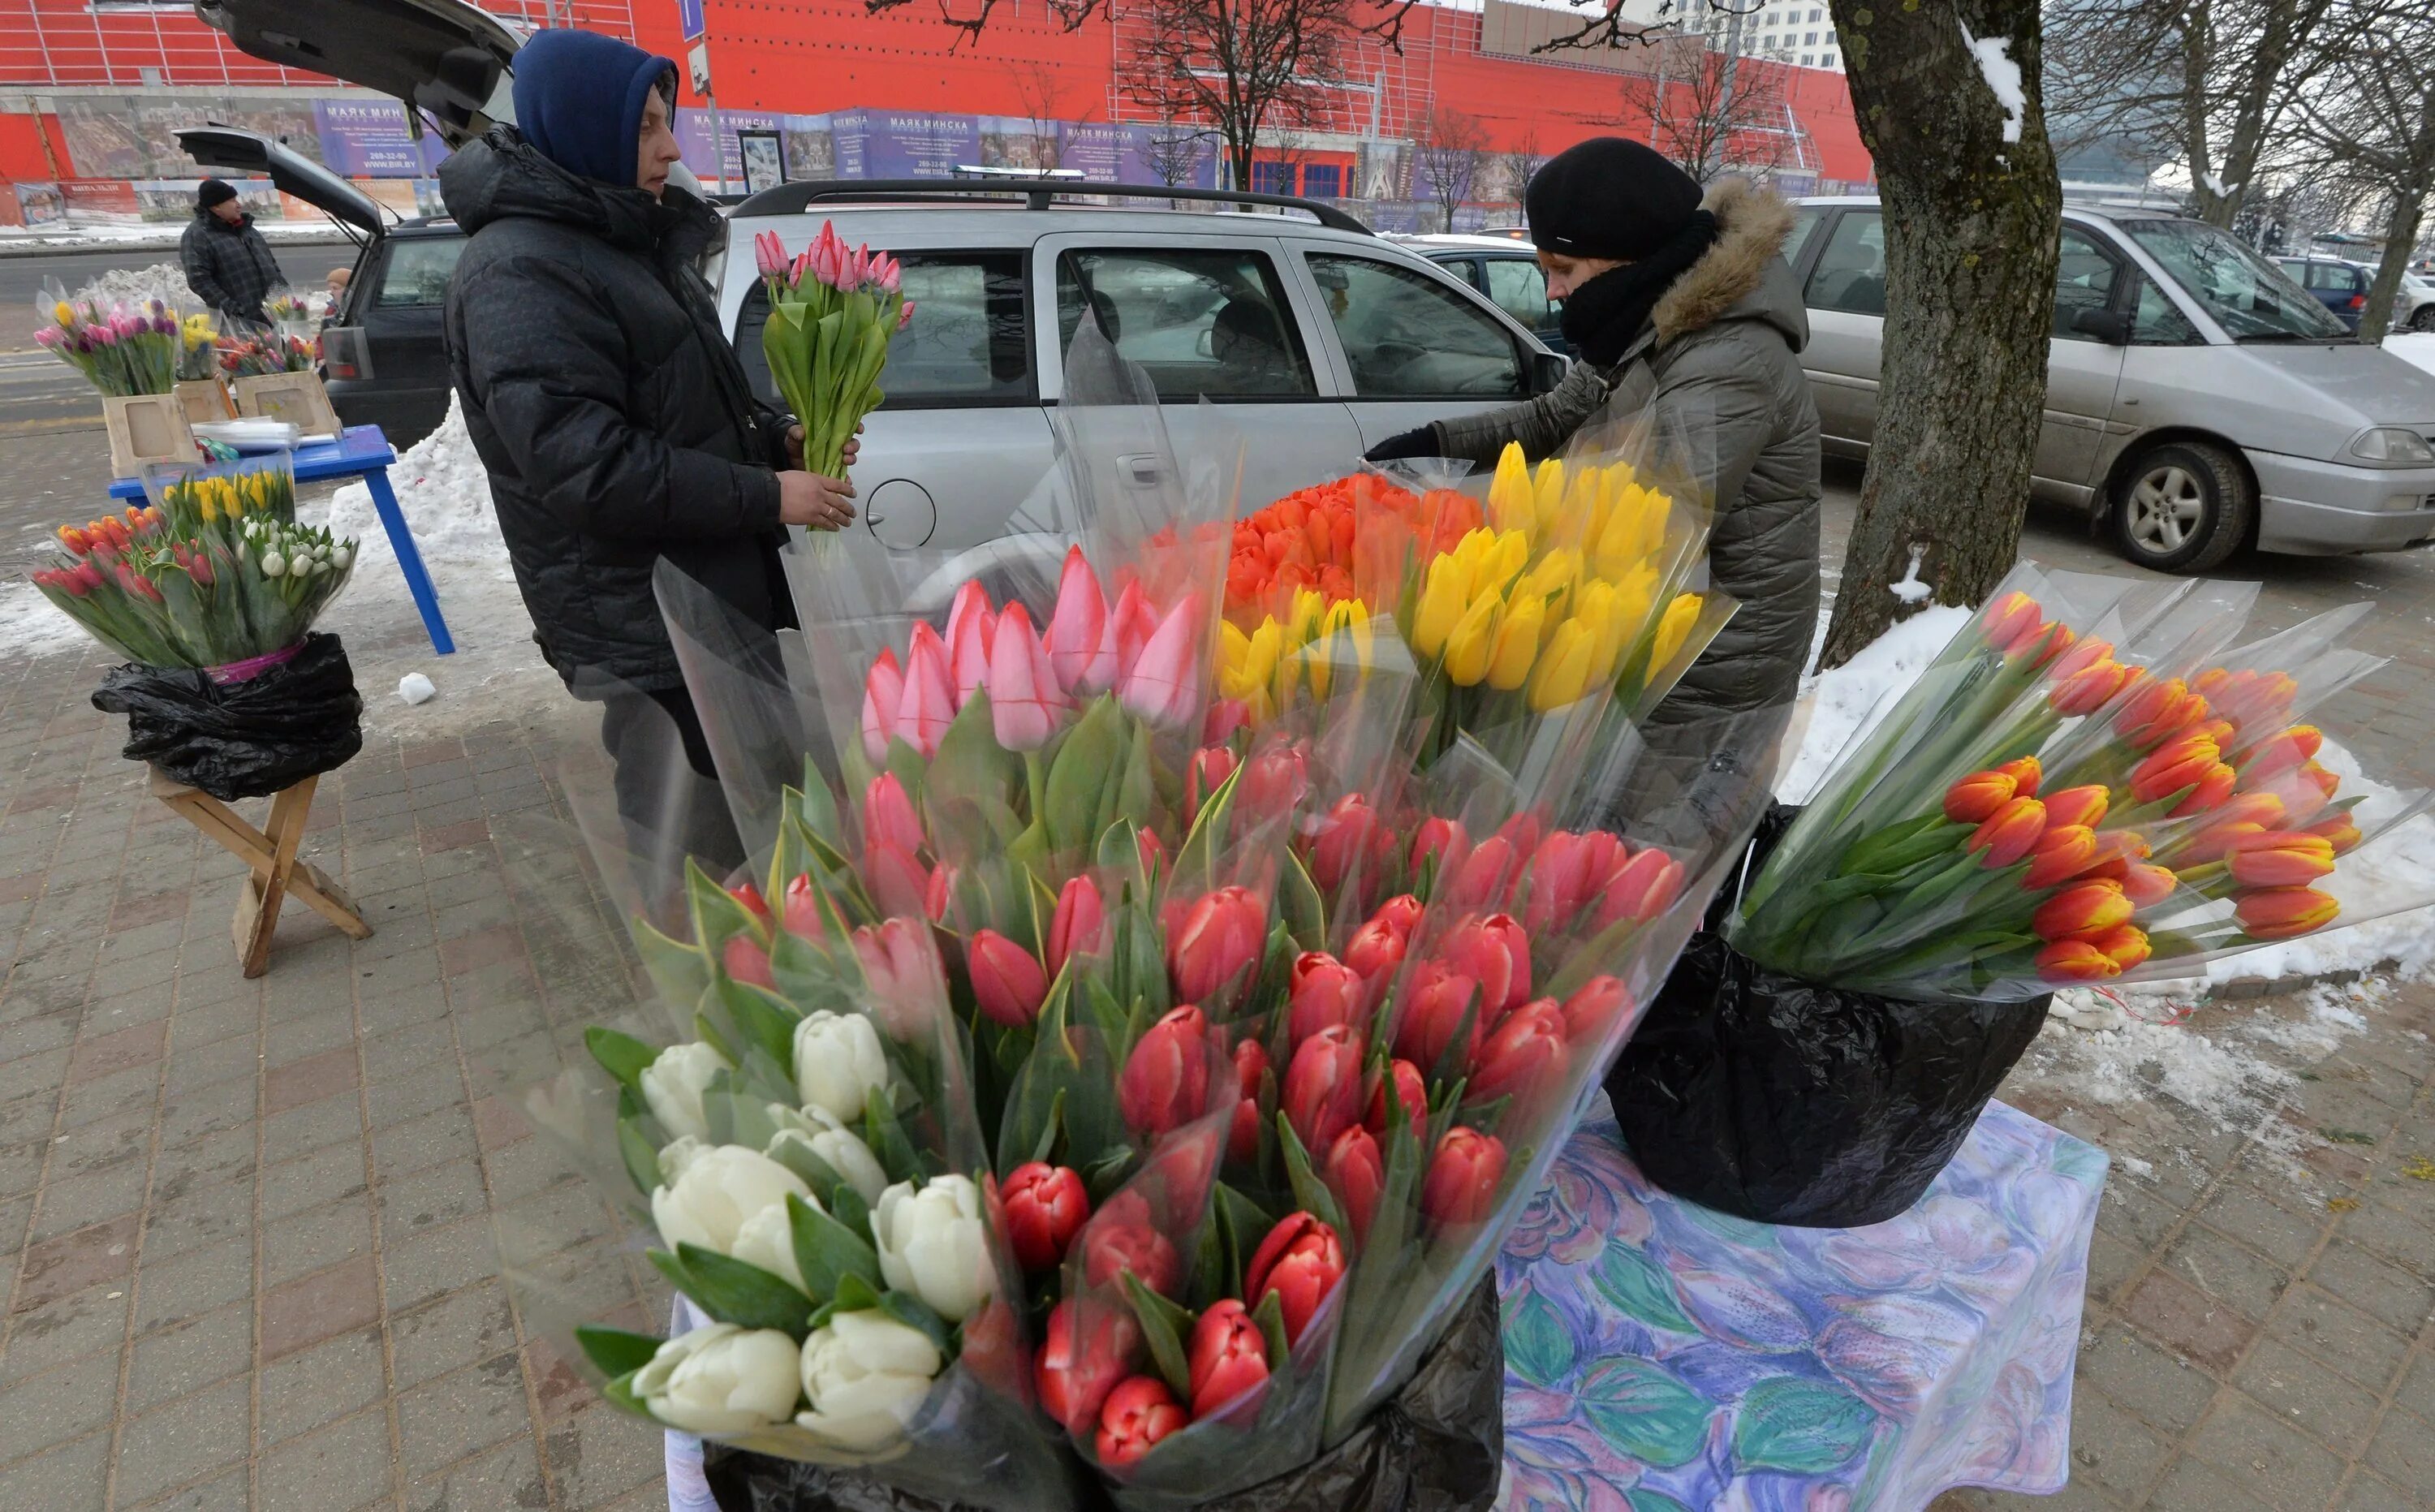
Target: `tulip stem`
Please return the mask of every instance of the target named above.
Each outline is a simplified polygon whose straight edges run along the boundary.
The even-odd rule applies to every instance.
[[[1046,770],[1040,749],[1024,751],[1024,762],[1029,807],[1029,817],[1036,824],[1042,822],[1046,811],[1045,795]]]

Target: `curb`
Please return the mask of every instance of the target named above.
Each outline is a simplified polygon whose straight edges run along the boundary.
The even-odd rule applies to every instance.
[[[180,244],[174,236],[164,241],[126,240],[62,242],[17,241],[0,238],[0,259],[12,258],[85,255],[121,251],[175,251]],[[289,236],[265,236],[275,251],[283,247],[354,246],[342,234],[318,233]]]

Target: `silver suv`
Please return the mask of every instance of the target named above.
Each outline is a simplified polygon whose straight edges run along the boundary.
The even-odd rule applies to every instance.
[[[746,198],[732,214],[724,264],[712,271],[723,322],[763,398],[774,398],[760,349],[768,301],[750,249],[756,234],[772,230],[796,251],[829,220],[848,244],[866,243],[897,256],[917,315],[893,346],[854,475],[872,531],[896,549],[970,547],[996,538],[1052,459],[1049,411],[1061,399],[1063,354],[1087,309],[1124,356],[1142,365],[1157,387],[1178,451],[1246,437],[1243,508],[1342,472],[1370,444],[1425,422],[1528,397],[1560,382],[1566,364],[1485,296],[1330,207],[1270,197],[1041,180],[786,183]],[[1228,213],[1076,203],[1077,195],[1224,202]],[[1283,213],[1239,213],[1251,201]]]
[[[2208,572],[2245,542],[2271,552],[2323,555],[2401,549],[2435,541],[2435,376],[2356,339],[2318,299],[2244,244],[2207,224],[2146,212],[2066,205],[2063,218],[2045,410],[2034,458],[2033,492],[2098,514],[2117,550],[2134,563],[2168,572]],[[1874,434],[1886,296],[1883,215],[1874,198],[1807,199],[1787,256],[1804,281],[1813,336],[1805,353],[1829,452],[1863,455]]]

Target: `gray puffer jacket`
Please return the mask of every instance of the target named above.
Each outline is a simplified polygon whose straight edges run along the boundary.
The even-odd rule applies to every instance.
[[[1491,466],[1510,440],[1533,460],[1559,452],[1574,432],[1612,403],[1622,413],[1647,405],[1678,410],[1694,433],[1714,435],[1717,514],[1708,547],[1711,585],[1740,602],[1736,615],[1647,722],[1651,727],[1679,726],[1718,715],[1790,704],[1812,643],[1819,602],[1820,422],[1799,356],[1809,332],[1798,285],[1780,254],[1795,219],[1790,205],[1770,192],[1730,180],[1711,192],[1705,204],[1720,222],[1718,241],[1660,298],[1649,325],[1612,369],[1578,363],[1558,388],[1523,404],[1433,424],[1444,455]]]

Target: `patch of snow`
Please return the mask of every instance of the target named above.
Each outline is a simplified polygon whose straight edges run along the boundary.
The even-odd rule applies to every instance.
[[[2020,142],[2026,119],[2027,102],[2021,66],[2010,54],[2011,38],[1978,39],[1972,34],[1965,21],[1959,24],[1966,44],[1973,54],[1984,79],[2005,115],[2003,140],[2009,145]]]
[[[176,261],[164,261],[138,268],[112,268],[70,294],[73,301],[91,301],[106,308],[114,303],[131,304],[156,298],[171,303],[194,299],[181,266]]]
[[[1904,577],[1889,586],[1889,591],[1901,602],[1907,605],[1922,602],[1933,593],[1932,586],[1923,581],[1918,575],[1925,553],[1925,546],[1915,545],[1910,548],[1908,566]]]
[[[1807,690],[1808,724],[1797,752],[1777,783],[1778,796],[1787,802],[1806,801],[1840,752],[1875,724],[1970,618],[1973,610],[1954,606],[1934,606],[1902,621],[1843,665],[1815,677]]]
[[[2384,350],[2410,364],[2430,372],[2435,372],[2435,333],[2400,333],[2388,335],[2383,342]]]

